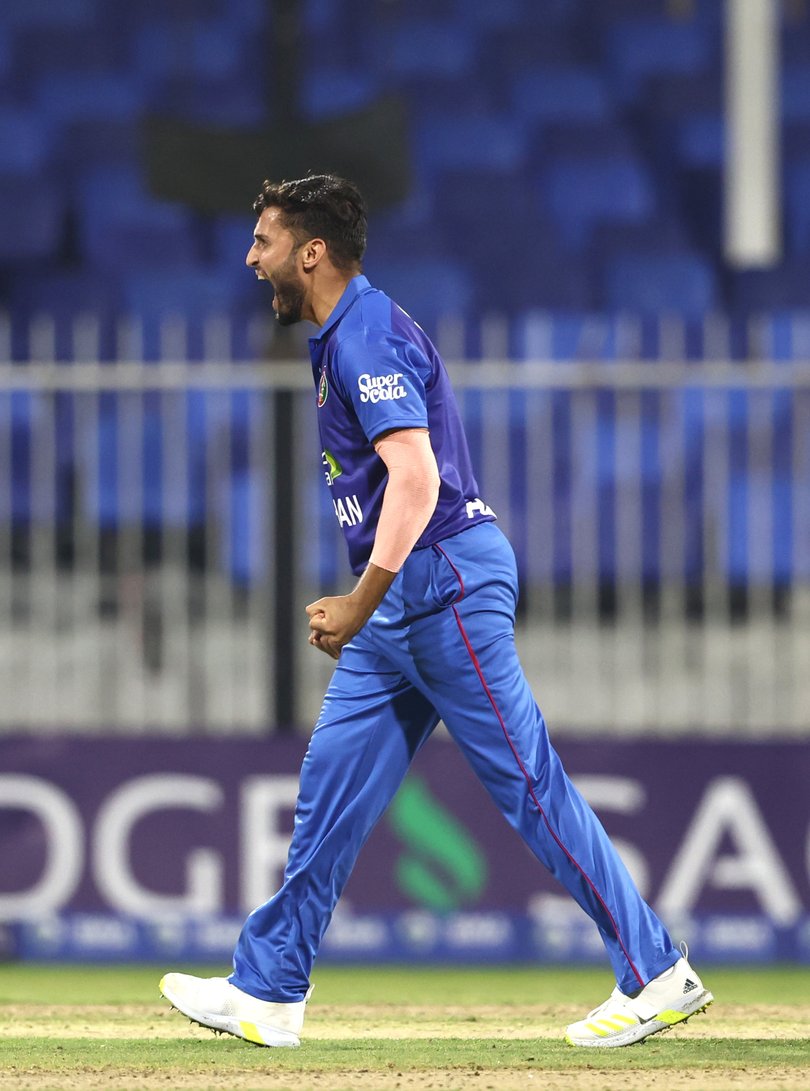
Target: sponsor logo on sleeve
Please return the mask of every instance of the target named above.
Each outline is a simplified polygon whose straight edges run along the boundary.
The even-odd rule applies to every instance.
[[[365,373],[358,377],[358,386],[360,393],[360,402],[365,403],[376,403],[382,401],[401,399],[407,396],[407,390],[401,383],[403,373],[394,373],[376,376]]]

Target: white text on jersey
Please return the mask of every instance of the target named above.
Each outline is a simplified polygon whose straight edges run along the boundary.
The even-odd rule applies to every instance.
[[[358,387],[360,391],[360,402],[370,402],[375,403],[382,400],[390,400],[404,398],[407,394],[405,387],[400,384],[402,373],[395,373],[376,377],[366,373],[358,376]]]
[[[351,494],[353,495],[342,498],[333,499],[333,506],[340,525],[354,526],[363,522],[363,514],[362,509],[356,494]]]
[[[491,508],[483,502],[479,497],[466,503],[467,518],[472,519],[477,514],[495,517],[495,514]]]

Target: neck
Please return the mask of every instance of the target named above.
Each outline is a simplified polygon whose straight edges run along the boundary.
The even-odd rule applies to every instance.
[[[316,325],[323,326],[338,303],[350,280],[357,274],[353,272],[342,274],[335,273],[327,279],[313,286],[312,295],[309,302],[310,318]]]

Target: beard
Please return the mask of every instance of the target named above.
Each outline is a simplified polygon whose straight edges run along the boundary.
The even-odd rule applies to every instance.
[[[282,326],[291,326],[301,321],[304,302],[304,290],[295,273],[294,255],[290,255],[283,265],[273,274],[273,281],[275,296],[275,313],[277,322]]]

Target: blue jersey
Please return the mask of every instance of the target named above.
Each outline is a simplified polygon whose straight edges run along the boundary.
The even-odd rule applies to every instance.
[[[414,548],[422,549],[478,523],[493,520],[495,515],[479,496],[458,408],[443,361],[422,329],[384,293],[373,288],[364,276],[354,276],[324,326],[309,342],[316,389],[322,464],[336,515],[345,534],[351,567],[357,575],[364,570],[372,549],[387,479],[387,469],[375,451],[372,442],[384,432],[406,428],[428,428],[441,479],[437,508]]]

